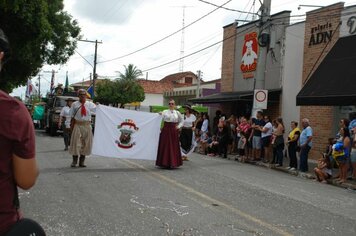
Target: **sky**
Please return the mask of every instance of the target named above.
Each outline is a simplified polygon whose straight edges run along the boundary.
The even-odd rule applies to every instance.
[[[119,72],[124,72],[124,65],[132,64],[144,72],[142,78],[153,80],[159,80],[166,76],[183,70],[195,73],[200,69],[204,82],[221,78],[221,68],[223,27],[238,20],[240,25],[245,21],[251,21],[255,15],[241,12],[256,13],[260,7],[260,0],[100,0],[64,0],[65,11],[78,21],[81,28],[82,39],[94,41],[98,39],[97,58],[97,73],[99,77],[116,78]],[[78,48],[65,65],[45,65],[41,71],[41,94],[44,95],[49,89],[51,75],[50,71],[55,70],[55,86],[60,82],[64,85],[67,71],[70,84],[89,79],[90,73],[93,73],[93,67],[95,44],[86,42],[78,42]],[[292,15],[302,15],[317,8],[314,0],[271,0],[271,14],[290,9]],[[25,87],[19,87],[13,91],[11,95],[25,97]],[[334,0],[323,0],[321,6],[326,6],[338,2]],[[356,0],[345,0],[345,6],[356,5]],[[303,17],[292,17],[291,23],[303,20]],[[32,78],[33,84],[38,85],[38,75]],[[179,60],[182,56],[186,56],[183,60]],[[223,4],[223,8],[217,8]],[[185,30],[181,30],[184,24]]]

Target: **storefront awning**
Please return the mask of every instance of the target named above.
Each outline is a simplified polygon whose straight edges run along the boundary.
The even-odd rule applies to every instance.
[[[336,43],[304,86],[298,94],[296,98],[296,105],[337,106],[356,105],[356,35],[338,39]]]
[[[252,103],[253,97],[253,91],[242,91],[238,92],[224,92],[210,95],[199,98],[197,98],[189,99],[188,101],[196,104],[213,103],[222,103],[226,102],[243,101],[251,101]],[[279,97],[281,90],[282,89],[277,89],[273,90],[269,90],[268,95],[268,101],[279,101]]]

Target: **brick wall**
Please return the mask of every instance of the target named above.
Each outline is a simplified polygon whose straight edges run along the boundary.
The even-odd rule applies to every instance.
[[[221,92],[232,92],[233,90],[234,65],[235,52],[236,32],[237,32],[235,23],[225,27],[224,28],[224,33],[223,37],[224,39],[229,38],[223,42],[222,54],[221,79]]]
[[[305,28],[304,49],[302,86],[304,86],[306,82],[309,78],[313,71],[315,71],[324,58],[339,38],[339,27],[341,11],[343,10],[344,3],[340,2],[330,6],[307,13]],[[323,106],[301,106],[300,119],[307,118],[310,120],[310,124],[313,129],[314,134],[313,141],[313,147],[309,156],[312,159],[316,159],[320,158],[320,152],[324,152],[329,137],[336,136],[332,133],[333,111],[333,107]],[[327,24],[331,22],[332,26],[327,30],[332,29],[334,33],[329,43],[322,43],[309,46],[310,39],[312,35],[312,28]]]

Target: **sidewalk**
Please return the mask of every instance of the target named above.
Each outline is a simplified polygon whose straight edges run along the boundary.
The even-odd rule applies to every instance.
[[[291,171],[287,169],[289,163],[289,159],[285,158],[283,161],[283,167],[276,167],[274,164],[264,163],[261,161],[245,161],[244,163],[263,167],[273,169],[277,171],[280,171],[303,178],[314,180],[316,179],[315,176],[313,169],[317,166],[317,162],[314,160],[308,160],[309,166],[309,171],[305,173],[300,172],[296,170],[297,171]],[[349,189],[352,190],[356,190],[356,180],[348,180],[344,183],[341,184],[336,182],[335,178],[338,174],[339,170],[334,168],[332,171],[333,171],[333,176],[332,178],[327,180],[328,184],[343,188]],[[235,160],[236,155],[232,154],[229,154],[227,158],[229,160]],[[238,161],[240,162],[240,160],[238,157]],[[298,162],[299,164],[299,159]]]

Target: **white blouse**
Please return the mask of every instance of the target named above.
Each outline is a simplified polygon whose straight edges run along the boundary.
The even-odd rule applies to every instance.
[[[162,113],[162,118],[164,122],[167,122],[178,123],[178,128],[181,128],[183,124],[183,118],[180,112],[176,111],[177,110],[173,110],[167,109],[169,110],[164,110]]]
[[[183,126],[184,127],[188,128],[192,128],[193,126],[193,124],[196,120],[196,116],[194,114],[190,114],[190,116],[189,117],[185,115],[184,117]]]

